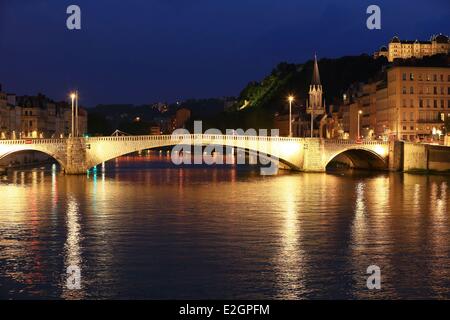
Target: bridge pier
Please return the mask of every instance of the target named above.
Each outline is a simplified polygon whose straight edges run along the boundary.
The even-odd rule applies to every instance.
[[[65,174],[72,175],[81,175],[86,174],[88,169],[86,159],[86,144],[84,138],[68,138],[67,141],[67,147],[66,145],[67,154],[66,163],[64,169]]]

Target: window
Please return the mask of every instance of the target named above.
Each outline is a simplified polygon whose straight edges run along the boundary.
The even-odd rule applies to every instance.
[[[442,73],[440,76],[440,81],[444,82],[442,81],[444,81],[444,76]]]
[[[431,79],[429,74],[427,74],[427,79],[425,80],[430,81],[430,79]]]
[[[407,90],[405,86],[403,86],[402,93],[405,94],[407,93]]]
[[[433,107],[436,108],[437,108],[437,100],[433,100]]]
[[[414,79],[414,74],[412,73],[410,73],[410,80],[413,81]],[[442,76],[443,76],[443,75],[442,74]]]
[[[419,77],[419,81],[422,81],[422,74],[420,72]]]
[[[410,112],[410,120],[413,121],[414,119],[414,112]]]
[[[436,96],[437,92],[437,87],[433,87],[433,94],[435,94]]]
[[[419,107],[422,108],[423,108],[423,101],[421,98],[419,101]]]
[[[402,80],[404,80],[405,82],[406,78],[406,73],[403,73],[402,76]]]
[[[450,110],[450,100],[448,100],[447,105],[447,106]]]
[[[437,82],[435,81],[437,81],[437,76],[435,73],[433,76],[433,81]]]
[[[440,94],[443,95],[444,95],[444,87],[441,87]]]
[[[410,107],[413,108],[414,106],[414,100],[411,99],[410,102]]]
[[[410,94],[413,94],[414,92],[414,88],[412,87],[410,87]]]
[[[429,109],[430,105],[430,101],[431,100],[427,99],[427,106]]]
[[[450,95],[450,87],[447,87],[447,94]]]
[[[406,101],[404,98],[402,101],[402,107],[406,107]]]
[[[442,108],[444,108],[444,100],[442,100],[440,101],[441,107]]]

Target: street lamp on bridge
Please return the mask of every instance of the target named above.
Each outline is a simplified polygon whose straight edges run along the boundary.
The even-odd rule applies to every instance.
[[[294,100],[295,99],[294,96],[290,95],[288,98],[289,104],[289,137],[292,137],[292,103]]]
[[[358,135],[357,139],[359,140],[361,136],[360,133],[360,118],[363,113],[362,109],[361,111],[360,109],[358,112]]]
[[[71,137],[78,137],[79,132],[78,131],[78,91],[77,91],[70,93],[71,103],[71,118],[72,122],[71,133]]]

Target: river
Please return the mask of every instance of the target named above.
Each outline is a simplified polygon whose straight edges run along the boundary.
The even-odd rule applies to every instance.
[[[153,152],[148,155],[123,157],[112,161],[85,176],[66,176],[51,166],[43,170],[12,171],[0,179],[0,298],[105,299],[321,299],[450,298],[450,176],[433,176],[393,173],[343,172],[312,174],[283,171],[278,176],[261,176],[257,167],[232,165],[214,166],[174,166],[166,155]],[[366,283],[368,266],[379,266],[381,273],[381,290],[368,290]],[[78,266],[80,271],[81,290],[71,290],[66,286],[68,266]]]

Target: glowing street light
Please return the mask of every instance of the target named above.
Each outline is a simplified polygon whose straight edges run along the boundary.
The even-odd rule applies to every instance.
[[[75,122],[76,126],[75,127],[75,133],[76,137],[79,137],[79,127],[78,110],[79,112],[78,103],[78,91],[76,91],[75,96],[76,94],[75,105]]]
[[[290,95],[288,98],[289,104],[289,137],[292,137],[292,103],[294,100],[294,96]]]
[[[358,115],[358,138],[359,140],[361,136],[360,135],[360,117],[363,113],[363,111],[361,110],[359,110]]]
[[[71,135],[73,137],[78,136],[78,93],[77,91],[70,93],[71,103],[71,112],[72,117],[71,118],[72,122]]]
[[[74,137],[74,120],[75,122],[74,115],[74,102],[76,98],[76,95],[73,91],[70,95],[71,101],[71,137]]]

